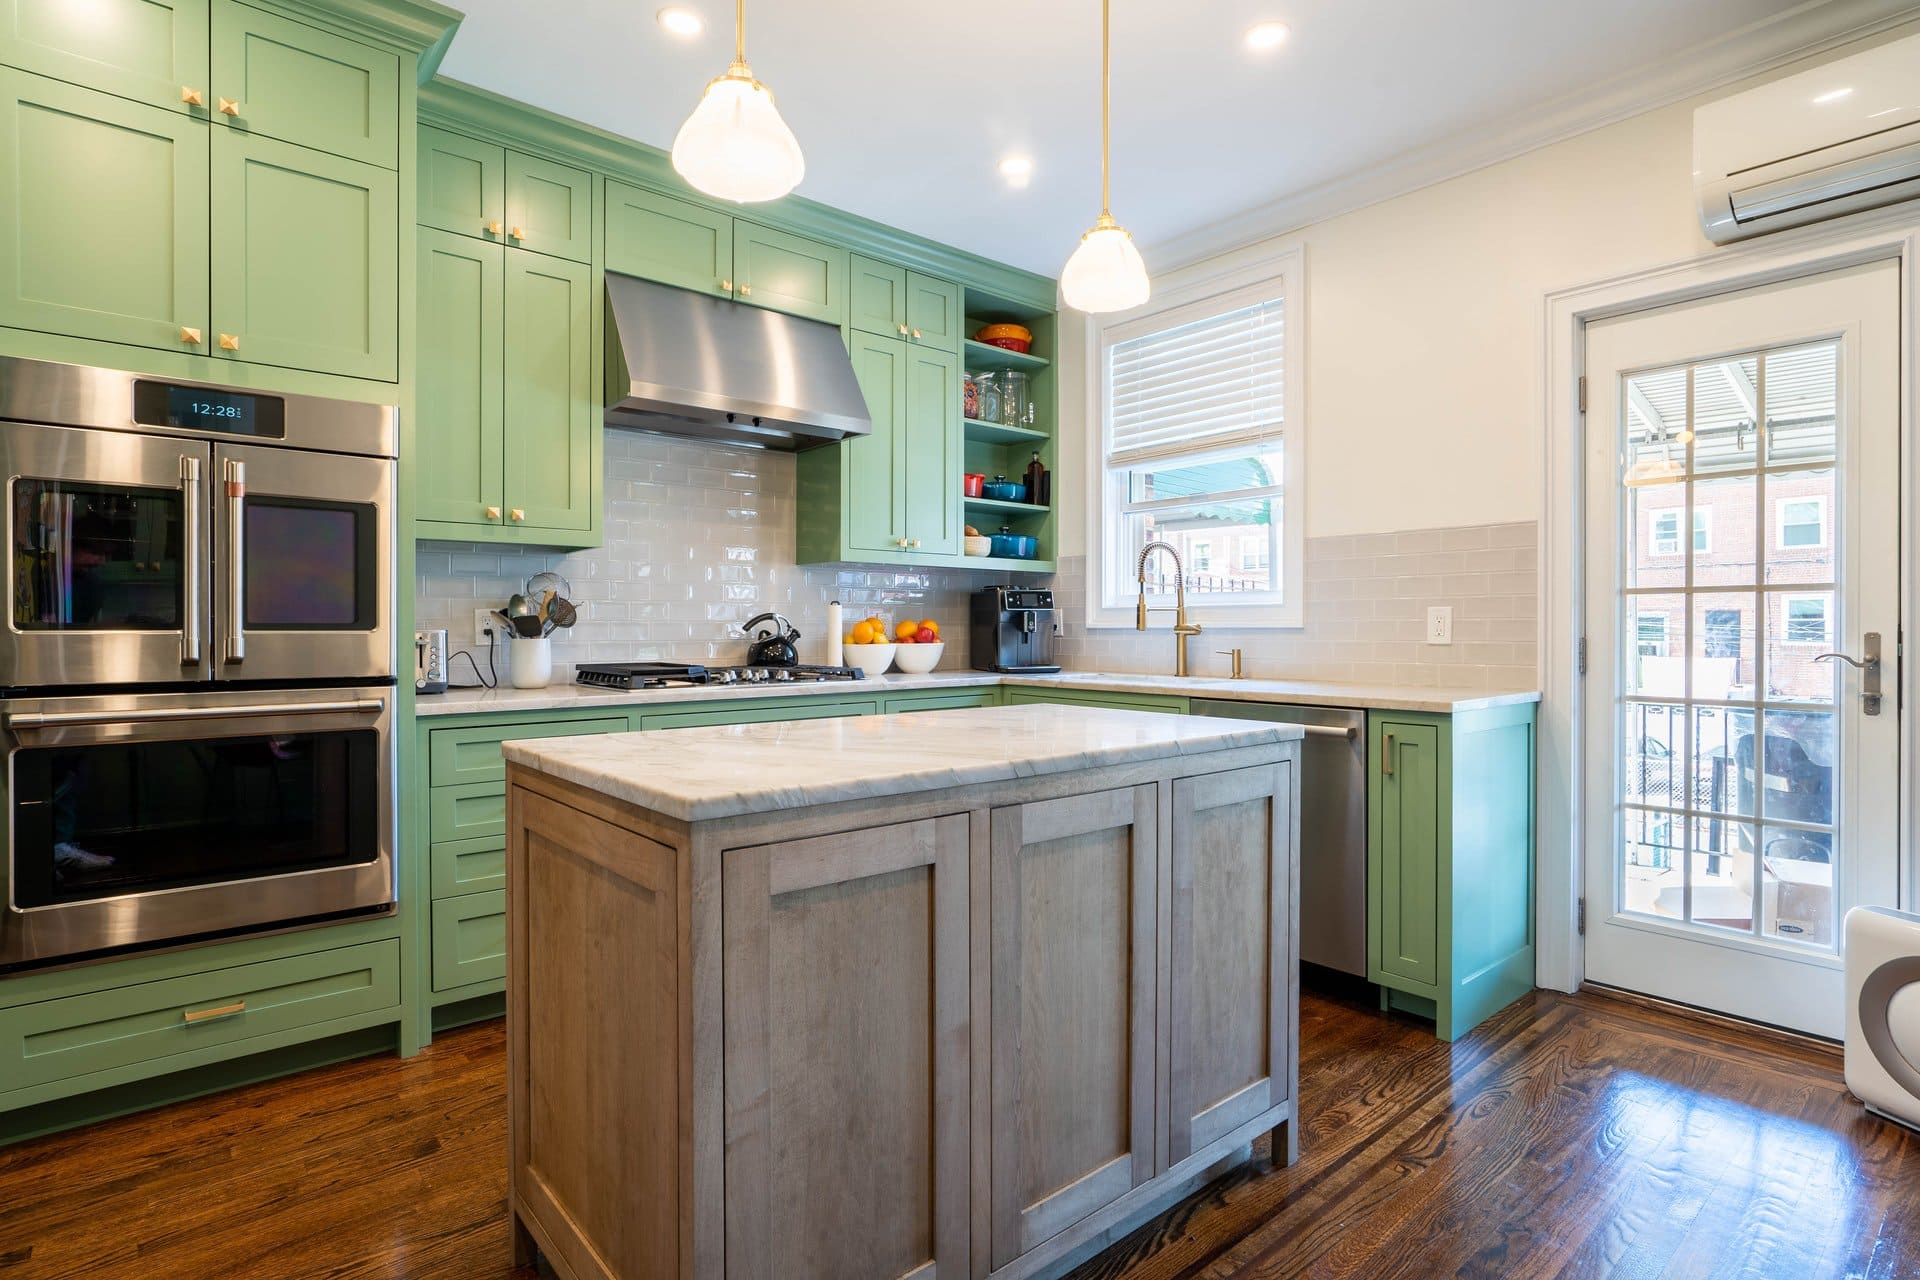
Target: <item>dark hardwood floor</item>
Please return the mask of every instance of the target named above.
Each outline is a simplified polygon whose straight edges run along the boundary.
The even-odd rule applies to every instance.
[[[1303,1156],[1292,1169],[1252,1169],[1226,1179],[1079,1269],[1075,1280],[1312,1276],[1843,1277],[1882,1280],[1920,1275],[1920,1136],[1865,1115],[1843,1088],[1836,1054],[1600,997],[1536,994],[1450,1047],[1417,1025],[1335,997],[1307,994],[1302,1005]],[[528,1280],[509,1265],[504,1202],[503,1036],[497,1022],[447,1034],[410,1063],[387,1057],[349,1063],[0,1150],[0,1277],[162,1278],[383,1277]]]

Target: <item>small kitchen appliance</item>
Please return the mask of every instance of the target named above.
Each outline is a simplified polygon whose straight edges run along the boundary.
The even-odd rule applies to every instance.
[[[753,638],[748,651],[748,665],[756,667],[794,667],[799,663],[797,643],[802,633],[778,613],[767,612],[748,620],[741,629]],[[754,629],[770,623],[770,628]]]
[[[1051,590],[1000,585],[983,588],[971,598],[970,648],[975,669],[1005,673],[1044,674],[1059,672],[1060,667],[1051,661],[1055,606]]]
[[[449,633],[445,628],[415,631],[415,689],[418,694],[444,694],[448,687],[447,672],[449,649]]]

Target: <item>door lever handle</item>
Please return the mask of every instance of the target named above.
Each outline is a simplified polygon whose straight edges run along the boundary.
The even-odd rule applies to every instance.
[[[1868,631],[1863,637],[1863,657],[1858,659],[1844,653],[1832,652],[1817,655],[1812,661],[1819,662],[1836,660],[1847,664],[1862,673],[1861,690],[1862,714],[1875,717],[1881,713],[1882,696],[1881,683],[1882,666],[1881,649],[1881,633]]]

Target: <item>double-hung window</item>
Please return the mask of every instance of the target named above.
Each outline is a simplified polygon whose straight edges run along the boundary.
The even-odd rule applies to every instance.
[[[1222,626],[1301,626],[1303,535],[1294,498],[1301,469],[1297,344],[1288,321],[1301,308],[1284,275],[1106,327],[1100,332],[1100,499],[1095,536],[1097,591],[1088,592],[1094,625],[1132,625],[1141,549],[1151,542],[1164,542],[1180,553],[1189,608]],[[1170,605],[1175,597],[1174,558],[1157,551],[1146,567],[1146,594],[1154,607]]]

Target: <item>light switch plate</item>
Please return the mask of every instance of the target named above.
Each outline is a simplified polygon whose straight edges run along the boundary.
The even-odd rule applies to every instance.
[[[1452,610],[1450,606],[1432,606],[1427,609],[1426,640],[1429,645],[1452,645]]]

